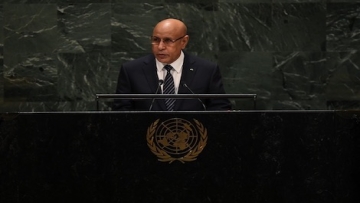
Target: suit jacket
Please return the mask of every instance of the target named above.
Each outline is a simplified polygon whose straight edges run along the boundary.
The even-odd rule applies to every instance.
[[[184,52],[184,60],[181,78],[179,87],[178,94],[192,94],[191,91],[196,94],[225,94],[219,68],[216,64]],[[123,64],[120,70],[116,92],[118,94],[154,94],[158,89],[158,94],[161,94],[161,89],[159,89],[159,81],[157,73],[156,63],[154,55],[152,54]],[[174,107],[174,111],[190,111],[213,110],[231,110],[231,105],[228,99],[202,99],[200,102],[199,99],[177,99]],[[166,110],[164,99],[137,99],[135,100],[121,99],[114,100],[113,110],[117,110],[162,111]],[[183,85],[181,84],[186,84],[189,88],[189,89]],[[153,104],[150,110],[150,107],[153,100]]]

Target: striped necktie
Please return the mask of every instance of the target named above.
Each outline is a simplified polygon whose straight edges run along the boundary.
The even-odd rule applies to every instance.
[[[172,74],[170,72],[173,68],[173,67],[169,65],[165,65],[164,67],[167,71],[167,73],[164,82],[163,90],[163,94],[175,94],[175,90],[174,81]],[[167,111],[173,111],[174,109],[174,107],[175,99],[171,98],[167,98],[166,97],[165,102],[167,109]]]

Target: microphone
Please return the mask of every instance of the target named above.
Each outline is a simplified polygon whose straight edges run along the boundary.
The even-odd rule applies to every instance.
[[[195,94],[187,85],[186,83],[182,83],[182,85],[188,89],[192,94]],[[202,105],[205,111],[206,111],[206,107],[204,103],[203,103],[201,99],[197,98],[198,100]]]
[[[155,92],[155,94],[158,94],[158,92],[161,86],[164,82],[165,81],[161,79],[158,81],[158,85],[157,88]],[[151,111],[151,109],[152,109],[155,98],[153,98],[151,104],[149,108],[149,111]]]

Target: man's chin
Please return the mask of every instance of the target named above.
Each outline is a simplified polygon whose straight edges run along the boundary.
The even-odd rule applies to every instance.
[[[168,59],[167,58],[157,57],[156,58],[157,60],[162,63],[167,64],[168,63]]]

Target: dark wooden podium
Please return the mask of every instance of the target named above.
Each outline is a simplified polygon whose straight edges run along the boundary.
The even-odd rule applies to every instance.
[[[23,113],[1,114],[0,129],[0,202],[167,202],[278,202],[359,202],[360,180],[359,176],[360,148],[360,111],[232,111],[227,112],[109,112]]]

